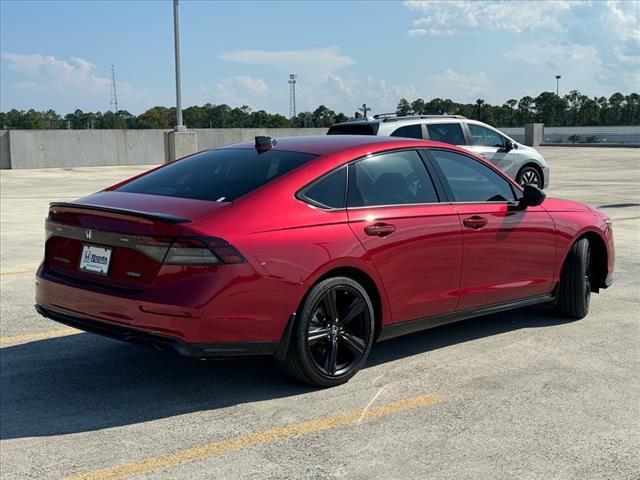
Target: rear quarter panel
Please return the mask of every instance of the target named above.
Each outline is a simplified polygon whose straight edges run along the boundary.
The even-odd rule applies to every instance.
[[[259,315],[265,319],[271,318],[274,323],[274,336],[278,338],[283,331],[290,316],[297,310],[305,295],[314,283],[331,270],[345,267],[356,268],[371,278],[380,296],[382,311],[382,325],[390,322],[386,296],[381,280],[366,252],[349,227],[346,210],[323,210],[307,204],[295,198],[295,193],[307,183],[331,168],[333,164],[304,172],[294,172],[234,202],[233,207],[224,212],[190,226],[187,234],[221,237],[228,241],[241,252],[260,278],[259,282],[252,282],[250,290],[239,290],[237,294],[242,310],[249,311],[250,316]]]

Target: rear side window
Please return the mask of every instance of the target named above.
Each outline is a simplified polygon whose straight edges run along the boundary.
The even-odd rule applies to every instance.
[[[423,138],[422,132],[422,128],[421,124],[415,124],[413,125],[409,125],[401,127],[395,130],[390,136],[399,137],[419,139]]]
[[[353,163],[349,165],[348,207],[396,205],[439,202],[430,177],[421,159],[416,151],[400,151],[373,156]]]
[[[427,129],[430,140],[438,141],[455,145],[462,145],[466,144],[460,123],[446,123],[444,124],[427,124]]]
[[[219,149],[199,153],[168,165],[121,186],[117,191],[223,202],[230,202],[260,187],[286,173],[308,162],[318,155],[313,154],[287,151],[270,150],[260,153],[254,149]]]
[[[346,184],[346,167],[342,167],[332,173],[321,178],[302,191],[299,196],[302,199],[322,207],[335,208],[344,208],[345,204]]]
[[[514,193],[510,183],[500,175],[490,168],[480,162],[461,154],[443,150],[431,150],[430,154],[442,172],[452,192],[456,202],[502,202],[514,200]]]
[[[327,135],[376,135],[379,126],[376,122],[375,124],[353,124],[335,125],[329,128]]]

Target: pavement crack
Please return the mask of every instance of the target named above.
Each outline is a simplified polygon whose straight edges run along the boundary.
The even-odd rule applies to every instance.
[[[357,425],[360,425],[363,420],[365,417],[368,410],[382,392],[386,386],[384,384],[372,398],[364,408],[358,421],[357,420]]]

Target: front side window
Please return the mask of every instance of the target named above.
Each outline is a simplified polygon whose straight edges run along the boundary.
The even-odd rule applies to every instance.
[[[515,199],[514,193],[510,183],[500,175],[482,163],[464,155],[454,152],[443,150],[431,150],[430,155],[443,174],[451,190],[456,202],[500,202],[511,201]]]
[[[468,126],[470,135],[471,145],[477,146],[498,147],[503,147],[503,137],[491,129],[478,125],[469,123]]]
[[[422,128],[421,124],[415,124],[413,125],[409,125],[401,127],[395,130],[390,136],[399,137],[411,138],[418,139],[423,139],[422,132]]]
[[[353,163],[349,166],[348,207],[396,205],[426,203],[433,203],[439,201],[430,177],[420,157],[416,151],[399,151],[373,156]]]
[[[427,129],[430,140],[438,141],[455,145],[462,145],[466,144],[461,125],[458,123],[446,123],[442,124],[427,124]]]
[[[316,181],[304,190],[301,194],[302,198],[312,203],[322,207],[335,208],[344,208],[346,188],[346,167],[342,167],[337,170],[323,177]]]
[[[218,149],[199,153],[170,164],[123,185],[117,191],[223,202],[230,202],[256,189],[315,158],[318,155],[306,153],[274,150],[259,152],[255,149]]]

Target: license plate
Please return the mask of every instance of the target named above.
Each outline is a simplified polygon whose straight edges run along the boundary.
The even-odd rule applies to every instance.
[[[108,274],[112,249],[108,247],[104,247],[93,245],[85,245],[83,247],[79,269],[82,271],[104,275]]]

